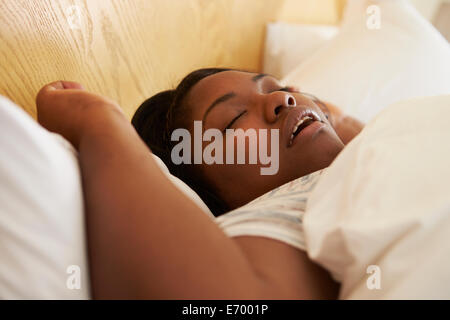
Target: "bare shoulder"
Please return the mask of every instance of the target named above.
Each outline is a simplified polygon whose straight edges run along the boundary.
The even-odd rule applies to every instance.
[[[233,238],[246,255],[257,274],[267,282],[267,286],[269,290],[267,299],[336,299],[338,295],[339,286],[330,276],[327,271],[311,261],[305,252],[282,242],[268,238],[253,236],[240,236]]]

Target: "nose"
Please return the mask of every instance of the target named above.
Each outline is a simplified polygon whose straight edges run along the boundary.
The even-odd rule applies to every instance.
[[[294,107],[297,105],[295,97],[291,94],[287,92],[277,91],[270,94],[266,97],[265,110],[265,117],[268,122],[275,122],[278,118],[280,113],[286,108]]]

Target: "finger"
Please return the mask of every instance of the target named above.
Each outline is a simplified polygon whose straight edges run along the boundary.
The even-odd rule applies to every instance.
[[[64,89],[70,89],[85,90],[85,89],[82,84],[78,83],[79,82],[67,81],[61,81],[59,82],[63,85]]]
[[[46,85],[41,88],[37,95],[37,99],[38,101],[40,96],[45,95],[45,93],[53,91],[58,90],[72,89],[85,90],[83,86],[80,84],[76,82],[68,81],[56,81]]]
[[[75,89],[84,90],[84,87],[79,83],[71,81],[56,81],[46,85],[43,89],[48,90],[56,90],[71,89]]]
[[[53,91],[70,89],[85,90],[83,86],[80,84],[76,82],[68,81],[56,81],[46,85],[41,88],[36,97],[36,102],[39,108],[40,102],[46,101],[45,100],[45,98],[47,94]]]

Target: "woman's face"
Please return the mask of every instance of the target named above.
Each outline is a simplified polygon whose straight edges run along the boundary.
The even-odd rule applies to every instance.
[[[198,82],[190,91],[184,101],[191,113],[189,128],[193,136],[193,121],[202,121],[203,130],[214,128],[223,132],[223,154],[225,159],[225,129],[255,129],[258,134],[260,129],[267,129],[267,148],[270,156],[274,148],[278,148],[278,173],[271,175],[262,175],[260,169],[270,165],[261,163],[259,155],[256,164],[249,164],[249,139],[245,146],[246,164],[225,164],[199,165],[203,177],[215,191],[232,209],[242,205],[283,184],[305,175],[329,166],[344,146],[323,112],[311,99],[291,88],[283,88],[273,76],[236,71],[225,71],[207,77]],[[275,144],[271,144],[271,134],[277,129],[279,137]],[[204,148],[212,142],[202,142]],[[234,152],[236,160],[237,147],[236,143]],[[303,119],[303,125],[297,126]],[[258,142],[261,135],[257,135]]]

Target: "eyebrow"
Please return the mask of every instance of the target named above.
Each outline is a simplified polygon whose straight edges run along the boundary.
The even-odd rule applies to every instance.
[[[258,74],[253,77],[252,76],[252,81],[255,82],[256,82],[265,77],[269,75],[264,73],[259,73],[261,74]]]
[[[212,109],[219,104],[224,102],[236,96],[236,93],[234,92],[230,92],[216,99],[208,108],[205,113],[203,117],[203,125],[205,122],[205,120],[207,116]],[[261,73],[254,76],[253,76],[251,80],[254,82],[258,82],[258,81],[266,76],[268,76],[268,74]]]
[[[236,93],[232,92],[230,92],[220,97],[213,102],[208,108],[203,117],[203,125],[205,122],[205,120],[207,116],[212,109],[219,104],[224,102],[236,96]]]

